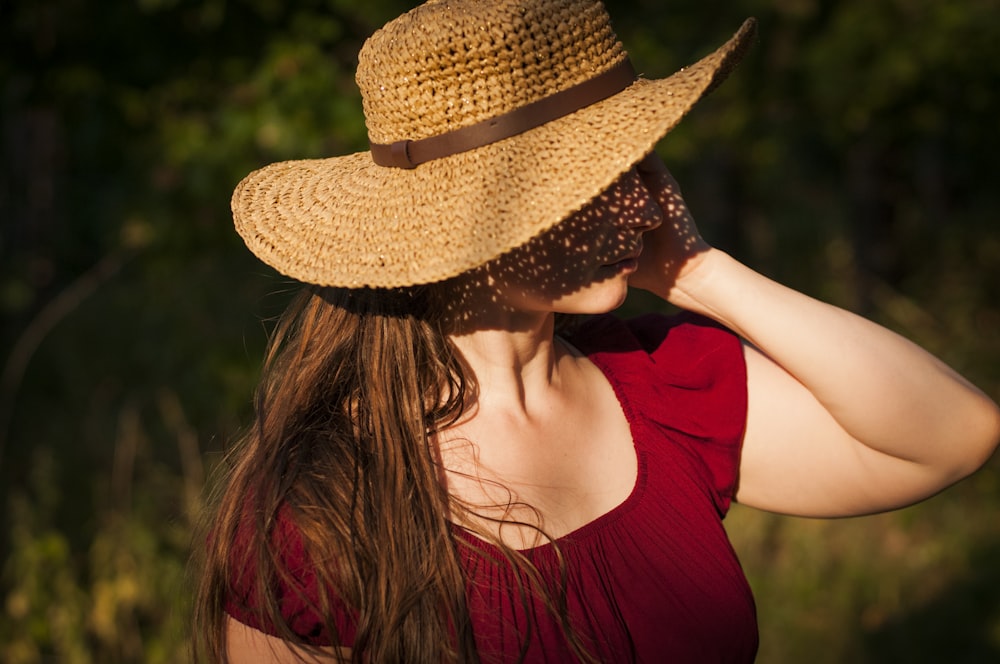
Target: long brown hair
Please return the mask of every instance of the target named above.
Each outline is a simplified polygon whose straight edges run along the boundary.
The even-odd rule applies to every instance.
[[[453,509],[468,509],[449,498],[433,435],[458,420],[475,397],[475,380],[445,333],[440,293],[430,286],[387,291],[307,287],[290,306],[273,333],[257,397],[255,424],[231,451],[202,538],[206,543],[194,613],[195,658],[226,663],[226,600],[233,594],[232,581],[238,571],[253,568],[254,608],[259,624],[273,626],[280,638],[302,644],[282,617],[274,583],[279,579],[296,588],[291,572],[285,568],[274,528],[280,511],[285,510],[302,536],[304,550],[320,589],[328,589],[358,614],[352,661],[478,662],[466,601],[464,578],[449,515]],[[525,580],[521,589],[522,603],[533,587],[560,619],[574,649],[585,661],[590,659],[574,637],[565,614],[565,592],[554,592],[525,558],[488,535]],[[339,639],[326,592],[319,592],[313,610],[325,619],[327,632]],[[246,560],[234,559],[232,543],[239,538]]]

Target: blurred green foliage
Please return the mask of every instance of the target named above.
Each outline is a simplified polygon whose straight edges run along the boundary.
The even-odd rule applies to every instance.
[[[0,4],[0,349],[0,513],[7,526],[0,534],[0,660],[14,664],[42,662],[176,662],[184,659],[190,587],[184,573],[201,487],[226,442],[244,424],[268,325],[295,287],[253,260],[231,229],[227,197],[242,174],[273,160],[341,154],[365,148],[365,132],[352,70],[364,36],[410,4],[386,0],[108,0],[23,0]],[[994,182],[1000,138],[1000,0],[780,0],[694,1],[632,0],[610,4],[618,31],[642,73],[668,75],[728,36],[748,14],[760,17],[760,41],[737,73],[661,144],[661,152],[677,174],[707,237],[750,264],[795,287],[871,316],[924,344],[1000,398],[1000,239],[995,220],[1000,194]],[[1000,659],[1000,469],[995,461],[975,477],[922,505],[891,515],[832,522],[793,520],[737,508],[728,523],[757,595],[762,626],[761,662],[979,662]],[[639,294],[627,309],[655,306]]]

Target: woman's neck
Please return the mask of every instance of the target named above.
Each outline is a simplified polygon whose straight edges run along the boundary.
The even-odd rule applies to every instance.
[[[545,401],[539,398],[554,388],[558,389],[560,383],[559,361],[566,351],[554,340],[554,314],[530,314],[522,312],[512,316],[512,320],[498,321],[450,335],[452,341],[474,374],[479,388],[479,397],[476,410],[502,411],[510,415],[531,416],[531,403]]]

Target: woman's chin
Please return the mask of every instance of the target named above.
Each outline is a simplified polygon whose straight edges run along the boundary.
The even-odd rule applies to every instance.
[[[585,289],[571,295],[565,296],[555,303],[554,310],[559,313],[574,314],[599,314],[611,312],[618,308],[625,302],[628,292],[628,282],[622,275],[612,279],[593,284]]]

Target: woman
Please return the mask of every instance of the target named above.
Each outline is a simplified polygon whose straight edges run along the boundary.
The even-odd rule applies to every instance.
[[[346,157],[275,164],[247,176],[232,198],[237,229],[259,258],[309,285],[276,331],[258,398],[257,424],[237,447],[211,523],[195,622],[204,656],[234,662],[343,661],[395,662],[752,661],[758,643],[752,596],[720,523],[731,501],[788,514],[832,516],[865,514],[911,504],[970,474],[990,456],[1000,436],[1000,412],[982,393],[921,349],[868,321],[780,286],[703,242],[672,178],[651,149],[740,60],[754,33],[752,20],[716,52],[665,80],[636,79],[601,3],[590,0],[452,1],[425,3],[374,34],[361,51],[358,70],[372,150]],[[607,314],[622,303],[629,287],[644,288],[688,313],[621,321]],[[557,331],[556,314],[594,315]]]

